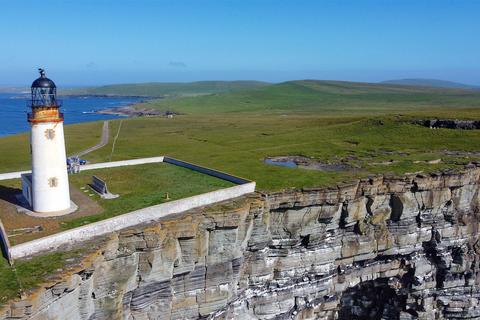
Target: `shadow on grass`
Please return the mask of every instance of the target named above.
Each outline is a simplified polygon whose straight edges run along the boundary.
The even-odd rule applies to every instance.
[[[5,186],[0,185],[0,199],[15,205],[19,204],[16,195],[22,192],[17,188]],[[0,219],[0,249],[1,257],[5,258],[5,259],[9,260],[9,249],[8,238]]]
[[[18,188],[0,185],[0,200],[3,200],[8,202],[14,205],[18,205],[20,204],[16,196],[17,195],[22,193],[22,190]]]

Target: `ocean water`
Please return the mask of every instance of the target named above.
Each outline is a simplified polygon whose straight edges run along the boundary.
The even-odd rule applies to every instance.
[[[143,100],[142,98],[126,97],[105,97],[83,96],[81,97],[59,97],[62,102],[61,110],[64,114],[65,120],[65,124],[70,124],[93,121],[119,118],[121,116],[109,115],[105,115],[94,113],[96,111],[109,108],[125,106]],[[29,131],[30,129],[27,119],[27,112],[32,111],[27,106],[26,100],[29,98],[29,95],[16,93],[0,93],[0,137],[13,134]]]

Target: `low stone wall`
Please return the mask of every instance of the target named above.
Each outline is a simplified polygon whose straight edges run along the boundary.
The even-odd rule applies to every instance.
[[[24,171],[12,172],[0,174],[0,180],[4,180],[17,179],[21,178],[22,173],[23,174],[26,174],[31,173],[31,170],[26,170],[28,171]]]
[[[164,156],[158,156],[160,157],[141,158],[139,159],[125,160],[109,162],[97,163],[84,165],[80,167],[81,171],[91,170],[105,168],[119,167],[124,166],[145,164],[152,163],[158,163],[163,162]],[[22,174],[31,173],[31,169],[26,171],[21,171],[4,173],[0,174],[0,180],[5,180],[22,178],[21,177]]]
[[[197,165],[184,161],[165,156],[163,162],[186,168],[202,173],[222,179],[237,184],[243,184],[251,182],[250,180],[232,175],[227,173],[212,169]]]
[[[82,171],[98,169],[107,168],[135,165],[154,163],[160,163],[164,161],[164,156],[160,156],[158,157],[144,158],[128,160],[124,160],[111,162],[107,162],[91,164],[84,165],[80,167],[81,172]]]
[[[244,184],[219,190],[165,203],[145,208],[115,217],[45,237],[11,247],[10,252],[12,259],[18,259],[40,253],[45,251],[54,250],[64,245],[69,245],[90,239],[116,231],[146,223],[150,223],[167,216],[223,201],[239,197],[246,194],[254,192],[256,184],[255,182],[251,182]]]

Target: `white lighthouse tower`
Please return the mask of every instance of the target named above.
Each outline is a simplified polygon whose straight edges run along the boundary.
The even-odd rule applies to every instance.
[[[61,104],[56,97],[56,86],[54,82],[46,77],[44,69],[39,69],[40,77],[33,82],[31,88],[31,99],[28,103],[32,110],[28,115],[28,121],[31,126],[31,135],[30,139],[32,160],[32,176],[26,175],[22,177],[23,193],[35,213],[60,213],[69,210],[71,206],[67,168],[63,124],[64,119],[63,114],[59,110]]]

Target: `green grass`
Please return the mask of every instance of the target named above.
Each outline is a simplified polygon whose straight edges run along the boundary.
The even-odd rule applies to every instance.
[[[140,106],[193,114],[216,114],[252,112],[266,114],[295,114],[302,113],[330,115],[375,114],[386,114],[392,112],[419,111],[431,109],[452,108],[476,108],[480,106],[480,91],[469,91],[450,89],[411,87],[397,85],[305,80],[306,81],[295,81],[261,87],[257,89],[197,97],[190,97],[171,100],[164,100],[150,101]]]
[[[88,88],[63,90],[61,94],[79,94],[102,95],[121,95],[157,97],[166,97],[193,96],[242,90],[246,90],[267,85],[265,82],[253,81],[196,81],[198,82],[180,83],[160,83],[156,82],[152,83],[124,84],[119,84]]]
[[[428,171],[450,168],[458,168],[476,157],[454,157],[445,155],[443,150],[466,151],[475,151],[480,142],[480,132],[442,129],[433,130],[408,123],[413,119],[433,117],[475,119],[480,118],[480,94],[471,91],[431,88],[419,88],[385,84],[352,83],[328,81],[295,81],[256,89],[215,95],[150,102],[152,106],[159,108],[173,108],[185,114],[171,119],[161,117],[125,119],[112,157],[112,141],[105,147],[88,155],[87,159],[95,162],[165,155],[173,156],[258,181],[258,189],[265,191],[326,185],[345,180],[381,173],[402,174],[407,172]],[[269,166],[262,162],[266,156],[301,155],[332,163],[343,161],[360,168],[354,172],[325,172]],[[22,147],[23,153],[18,153],[18,148],[27,138],[16,136],[0,139],[0,147],[14,151],[0,159],[0,168],[7,167],[12,170],[30,162],[26,154],[27,147]],[[78,145],[95,144],[98,140],[101,122],[94,129],[92,124],[83,124],[76,127],[77,132],[66,136],[69,149],[79,149]],[[435,165],[414,162],[420,160],[432,160],[442,158],[442,163]],[[111,136],[116,134],[120,121],[111,121]],[[394,164],[386,166],[371,163],[395,160]],[[67,132],[73,130],[68,125]]]
[[[67,221],[62,224],[64,229],[68,229],[101,220],[132,211],[165,202],[165,194],[169,194],[170,201],[179,199],[232,186],[232,183],[184,168],[162,163],[157,164],[149,164],[87,171],[74,175],[70,175],[70,182],[79,188],[86,187],[91,183],[91,176],[95,175],[106,181],[110,192],[120,194],[119,198],[107,200],[102,199],[95,194],[95,198],[105,210],[100,214]]]
[[[61,252],[35,257],[29,260],[17,261],[12,268],[5,259],[0,256],[0,307],[11,299],[18,298],[21,293],[36,287],[45,282],[47,277],[53,273],[60,270],[65,267],[67,260],[75,258],[82,254],[80,251],[73,251],[69,252]]]
[[[414,78],[409,79],[402,79],[383,81],[382,83],[394,84],[412,86],[435,87],[446,88],[469,89],[474,89],[478,90],[480,87],[456,82],[441,80],[436,79]]]
[[[116,160],[163,155],[168,155],[183,159],[257,181],[258,188],[265,191],[304,187],[323,186],[337,182],[378,173],[400,174],[422,170],[435,170],[447,167],[461,167],[461,163],[455,164],[458,159],[443,155],[444,150],[475,151],[480,142],[480,132],[443,129],[434,130],[407,123],[412,115],[399,117],[391,116],[372,117],[368,116],[340,116],[334,117],[306,115],[272,115],[268,117],[245,114],[243,115],[214,115],[210,116],[188,115],[172,119],[158,118],[140,118],[124,121],[112,160]],[[263,163],[265,156],[301,155],[332,163],[348,159],[348,163],[362,168],[356,172],[326,172],[270,166]],[[442,157],[443,163],[436,165],[414,164],[415,160],[433,160]],[[104,149],[96,152],[92,155],[97,161],[109,157],[110,150]],[[399,161],[391,166],[372,165],[371,163],[391,160]],[[468,111],[461,112],[479,116],[480,110]],[[389,151],[405,152],[409,155],[389,154]],[[474,159],[464,158],[462,163]],[[430,116],[436,113],[431,111]]]

